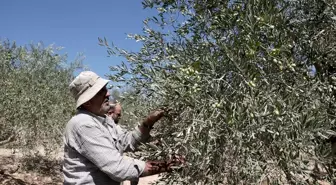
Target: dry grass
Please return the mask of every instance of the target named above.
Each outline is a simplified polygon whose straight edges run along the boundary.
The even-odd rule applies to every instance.
[[[0,149],[0,184],[3,185],[62,185],[63,181],[61,169],[61,156],[64,156],[61,152],[56,155],[50,157],[46,157],[43,150],[39,148],[39,153],[35,156],[24,156],[19,152],[14,152],[10,149]],[[153,176],[145,177],[140,179],[138,185],[148,185],[153,183],[159,178],[157,174]],[[123,185],[130,185],[130,181],[126,181]]]

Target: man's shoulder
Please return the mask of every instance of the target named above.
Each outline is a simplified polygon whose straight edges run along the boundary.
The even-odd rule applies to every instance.
[[[81,127],[86,126],[90,127],[95,126],[97,125],[94,120],[93,116],[92,116],[88,114],[79,113],[75,115],[68,121],[66,128],[67,126],[67,129],[74,129],[76,130],[80,128]]]
[[[77,122],[89,119],[92,119],[93,117],[92,115],[79,112],[80,113],[78,113],[72,117],[69,121],[70,122]]]

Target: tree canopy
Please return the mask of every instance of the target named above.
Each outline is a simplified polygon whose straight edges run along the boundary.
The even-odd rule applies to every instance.
[[[321,178],[335,183],[335,155],[332,155],[330,145],[324,141],[335,134],[335,109],[336,3],[332,0],[273,0],[252,0],[230,1],[217,0],[199,1],[143,0],[144,8],[157,9],[158,14],[145,20],[142,34],[134,34],[128,36],[143,45],[138,52],[127,51],[111,44],[105,39],[99,39],[101,45],[106,46],[109,54],[122,56],[127,60],[120,65],[110,67],[117,74],[109,76],[111,80],[124,83],[134,90],[126,97],[132,105],[132,109],[140,109],[132,115],[139,118],[155,107],[167,106],[173,108],[168,117],[159,124],[155,137],[162,137],[161,144],[151,151],[151,157],[163,157],[178,153],[186,156],[188,164],[181,172],[168,175],[165,183],[195,183],[216,184],[221,183],[236,184],[257,183],[264,180],[277,184],[287,183],[296,184],[310,184]]]

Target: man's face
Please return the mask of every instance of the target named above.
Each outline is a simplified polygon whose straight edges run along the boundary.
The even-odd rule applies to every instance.
[[[106,87],[106,86],[102,88],[91,100],[86,103],[85,103],[87,108],[93,113],[100,116],[104,116],[107,113],[110,108],[109,101],[109,97],[110,95]]]
[[[115,123],[118,123],[121,117],[121,113],[122,109],[121,111],[121,105],[119,104],[117,104],[114,109],[114,110],[111,115]]]

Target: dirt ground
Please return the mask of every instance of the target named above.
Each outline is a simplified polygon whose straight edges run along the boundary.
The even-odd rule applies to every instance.
[[[23,158],[21,153],[13,153],[13,151],[9,149],[0,149],[0,185],[62,185],[63,179],[62,180],[61,166],[60,162],[62,154],[60,154],[52,160],[43,157],[35,158]],[[153,176],[145,177],[140,179],[138,185],[147,185],[151,184],[157,180],[159,176],[155,175]],[[130,185],[129,181],[123,183],[123,185]]]
[[[62,175],[61,168],[62,152],[54,152],[58,154],[57,155],[47,158],[43,151],[39,150],[40,154],[38,157],[23,157],[22,153],[18,152],[14,152],[9,149],[0,149],[0,185],[62,185],[63,180]],[[153,183],[159,179],[158,175],[140,178],[138,185],[148,185]],[[330,183],[320,180],[316,184],[323,185],[332,185]],[[122,183],[125,185],[131,185],[130,181],[127,181]],[[262,185],[269,185],[270,183],[265,182],[264,184],[262,180]]]

